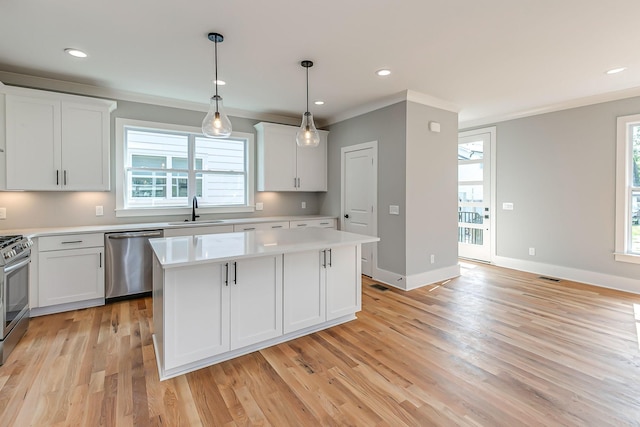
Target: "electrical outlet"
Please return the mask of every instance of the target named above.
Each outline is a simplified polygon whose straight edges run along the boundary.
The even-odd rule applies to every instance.
[[[6,208],[2,207],[1,209],[0,207],[0,220],[2,220],[6,219]]]
[[[535,248],[531,247],[529,249],[529,255],[531,256],[535,256],[536,253]]]
[[[103,216],[103,206],[96,206],[95,208],[96,216]]]
[[[255,210],[258,211],[262,211],[263,209],[263,203],[261,202],[257,202],[255,205]]]
[[[304,202],[301,202],[301,207],[302,209],[306,209],[306,202],[302,201]]]
[[[433,264],[435,263],[435,256],[436,255],[432,254],[430,256],[430,263]]]

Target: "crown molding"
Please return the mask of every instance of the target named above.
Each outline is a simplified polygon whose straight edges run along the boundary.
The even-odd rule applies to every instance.
[[[127,91],[117,90],[91,85],[54,79],[3,71],[0,71],[0,86],[9,85],[81,95],[99,98],[113,99],[154,105],[195,111],[208,112],[209,104],[188,101],[150,95]],[[298,124],[299,119],[294,117],[275,114],[255,112],[239,109],[225,108],[227,115],[235,117],[294,125]]]
[[[417,103],[457,113],[461,110],[457,105],[426,94],[411,90],[406,90],[381,98],[377,99],[365,104],[346,111],[340,114],[332,116],[322,122],[326,125],[334,124],[358,116],[401,102],[406,101]]]
[[[463,121],[459,121],[459,129],[461,130],[513,120],[543,114],[576,108],[640,96],[640,86],[632,88],[585,97],[575,99],[517,112],[498,115]]]

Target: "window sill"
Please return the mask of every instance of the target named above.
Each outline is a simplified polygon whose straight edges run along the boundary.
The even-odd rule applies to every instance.
[[[142,208],[116,209],[115,211],[116,217],[140,217],[163,216],[187,216],[192,214],[192,208],[188,207],[181,207],[179,208]],[[199,208],[195,211],[198,215],[205,214],[219,214],[238,213],[255,212],[255,206],[230,206],[228,207],[207,207]]]
[[[640,264],[640,255],[624,253],[614,253],[615,260],[621,262]]]

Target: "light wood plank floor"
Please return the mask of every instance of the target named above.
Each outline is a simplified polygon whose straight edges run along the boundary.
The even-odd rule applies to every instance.
[[[634,304],[640,304],[639,296],[564,281],[555,283],[524,273],[483,265],[465,264],[462,276],[443,284],[408,292],[372,289],[370,280],[363,280],[363,310],[355,321],[164,382],[158,380],[151,337],[151,299],[144,299],[36,318],[8,362],[0,368],[0,426],[228,426],[261,425],[284,426],[455,426],[577,426],[640,425],[640,355],[637,326],[640,321],[640,310],[634,314]]]

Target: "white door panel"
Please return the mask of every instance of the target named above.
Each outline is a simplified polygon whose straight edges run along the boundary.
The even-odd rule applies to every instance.
[[[345,231],[365,235],[377,236],[376,217],[377,171],[377,143],[366,143],[342,148],[342,154],[343,174],[342,178],[343,184],[342,195],[343,193],[341,229]],[[373,276],[373,259],[376,243],[362,244],[362,274]]]

